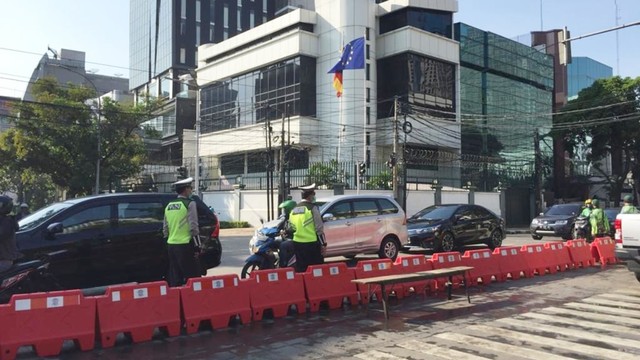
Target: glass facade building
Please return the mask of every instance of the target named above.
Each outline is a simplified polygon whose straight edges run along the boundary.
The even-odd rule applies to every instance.
[[[315,58],[300,56],[264,67],[203,88],[201,92],[201,132],[205,133],[236,128],[282,118],[283,114],[291,116],[315,116],[316,111],[315,106],[316,102],[311,100],[316,98],[316,62]]]
[[[571,63],[567,65],[568,88],[568,95],[569,99],[576,97],[581,90],[591,86],[595,80],[613,77],[613,68],[588,57],[572,57]]]
[[[449,12],[427,9],[407,7],[383,16],[380,19],[380,35],[407,26],[409,26],[420,29],[449,38],[452,38],[453,13]]]
[[[504,37],[460,23],[455,23],[455,37],[460,43],[460,85],[462,133],[461,137],[463,158],[477,158],[477,164],[482,167],[465,166],[463,181],[471,181],[476,184],[491,184],[483,186],[491,188],[497,186],[497,181],[525,180],[533,175],[535,162],[534,132],[542,136],[550,131],[552,122],[553,82],[553,58],[535,49]]]

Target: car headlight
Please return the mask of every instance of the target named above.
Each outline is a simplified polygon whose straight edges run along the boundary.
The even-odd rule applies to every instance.
[[[533,219],[531,223],[532,225],[536,225],[539,224],[539,220],[537,219]]]
[[[566,225],[568,222],[568,220],[557,220],[555,224],[558,225]]]

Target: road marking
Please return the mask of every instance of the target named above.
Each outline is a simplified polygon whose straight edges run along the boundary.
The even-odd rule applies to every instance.
[[[628,354],[623,352],[601,348],[594,346],[581,344],[522,332],[502,328],[483,325],[472,325],[465,328],[468,330],[486,334],[497,335],[510,338],[514,340],[530,343],[535,343],[547,347],[555,347],[559,352],[568,351],[580,353],[595,357],[606,358],[617,360],[637,360],[638,354]]]
[[[597,296],[615,300],[632,302],[635,303],[640,303],[640,297],[633,296],[614,293],[609,293],[611,294],[601,294]]]
[[[590,297],[592,298],[587,298],[582,300],[583,302],[593,304],[597,304],[607,306],[621,307],[623,308],[636,309],[638,308],[638,304],[626,302],[616,301],[614,301],[610,299],[605,299],[597,297]]]
[[[619,315],[636,318],[640,318],[640,311],[637,311],[625,309],[621,309],[605,306],[589,304],[571,302],[563,305],[565,307],[586,311],[591,311],[604,313],[609,314]]]
[[[613,344],[624,347],[630,347],[640,349],[640,341],[600,334],[594,334],[580,330],[573,329],[565,327],[561,327],[529,322],[528,321],[509,318],[496,319],[499,323],[537,331],[542,331],[555,333],[576,338]]]
[[[364,353],[361,353],[354,356],[354,357],[367,360],[376,359],[389,359],[396,360],[394,359],[402,360],[403,358],[392,355],[391,354],[376,350],[371,350]]]
[[[546,313],[550,313],[558,315],[563,315],[569,317],[577,317],[589,320],[594,320],[594,319],[612,322],[622,324],[632,325],[636,327],[640,326],[640,321],[637,319],[611,315],[601,314],[595,314],[591,312],[579,312],[575,310],[561,308],[555,307],[550,307],[539,310]]]
[[[640,296],[640,290],[633,289],[631,288],[627,288],[629,289],[624,289],[616,290],[615,293],[631,295],[638,296]]]
[[[456,359],[465,360],[485,360],[489,358],[487,358],[452,349],[446,347],[442,345],[437,345],[426,343],[421,342],[416,340],[411,340],[397,345],[400,347],[425,354],[436,356],[445,359],[458,360]]]
[[[580,320],[536,313],[529,312],[531,313],[524,313],[519,315],[521,316],[544,321],[553,322],[570,325],[574,325],[586,328],[617,332],[626,334],[637,335],[638,331],[637,328],[632,328],[624,326],[619,325],[607,324],[597,322]]]
[[[487,349],[491,351],[497,351],[529,359],[538,360],[538,359],[553,360],[573,359],[574,358],[551,354],[547,352],[526,348],[519,346],[501,343],[494,341],[458,333],[453,333],[449,332],[435,335],[435,337],[451,341],[473,346],[473,348],[480,348]],[[434,355],[439,355],[438,353],[434,353]]]

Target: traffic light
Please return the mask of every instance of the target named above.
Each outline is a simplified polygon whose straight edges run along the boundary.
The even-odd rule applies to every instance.
[[[178,180],[185,179],[186,179],[188,174],[187,172],[187,168],[183,166],[179,167],[176,170],[178,174],[177,176]]]
[[[388,161],[386,163],[389,168],[393,168],[396,165],[397,161],[397,160],[394,154],[391,154]]]
[[[361,162],[359,163],[358,164],[358,169],[359,173],[361,176],[365,175],[366,171],[366,164],[365,162]]]

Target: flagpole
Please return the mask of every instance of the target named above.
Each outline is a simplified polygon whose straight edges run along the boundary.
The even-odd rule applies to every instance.
[[[365,72],[363,75],[363,122],[364,126],[363,127],[364,131],[363,138],[363,160],[367,166],[370,164],[367,161],[367,151],[368,147],[367,142],[367,132],[368,128],[367,119],[367,80],[366,76],[367,62],[367,57],[366,50],[367,48],[366,43],[367,45],[366,28],[363,35],[364,37],[364,41],[363,52],[365,52],[364,57],[364,68]]]

